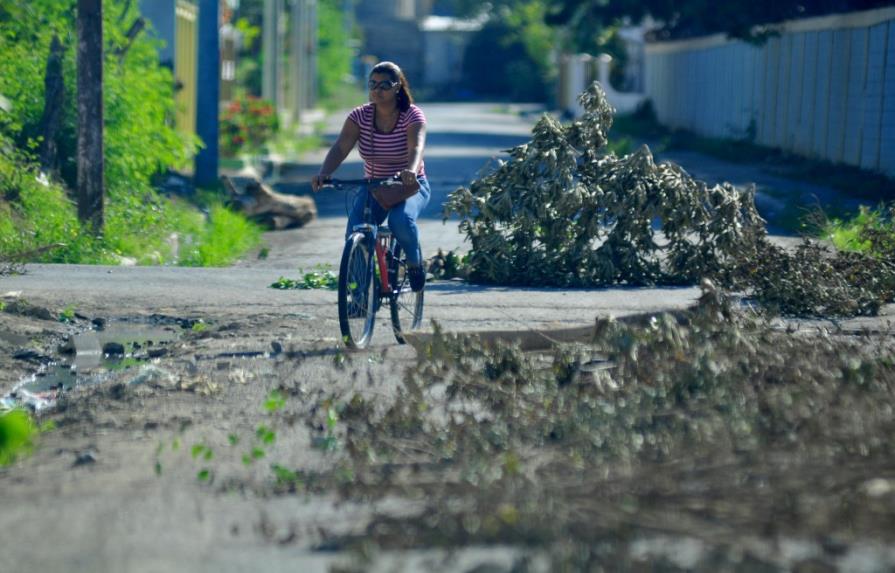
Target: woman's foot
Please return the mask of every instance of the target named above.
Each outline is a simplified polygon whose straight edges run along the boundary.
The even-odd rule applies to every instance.
[[[426,279],[426,274],[422,266],[408,266],[408,277],[412,291],[417,292],[422,291],[425,285]]]

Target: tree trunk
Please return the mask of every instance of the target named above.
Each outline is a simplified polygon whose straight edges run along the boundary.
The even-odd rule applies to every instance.
[[[56,167],[57,159],[57,147],[56,136],[61,118],[61,114],[64,103],[64,83],[62,66],[63,48],[58,36],[54,35],[51,44],[47,63],[45,79],[45,105],[40,124],[40,134],[42,138],[39,151],[39,159],[41,167],[45,172],[53,171]]]
[[[103,142],[103,44],[102,0],[78,0],[77,30],[78,34],[78,50],[77,55],[78,99],[77,203],[79,219],[90,227],[94,234],[101,234],[103,225],[104,171]]]

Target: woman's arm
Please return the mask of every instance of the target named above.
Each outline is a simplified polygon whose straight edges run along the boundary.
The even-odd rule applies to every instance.
[[[360,132],[358,125],[348,117],[344,123],[338,139],[329,150],[321,167],[318,175],[312,176],[311,183],[314,192],[318,191],[321,184],[321,178],[329,176],[338,168],[354,147],[358,140]]]
[[[399,174],[403,182],[408,185],[413,184],[416,180],[416,174],[422,161],[423,151],[425,145],[426,129],[424,123],[416,123],[409,126],[407,131],[408,164],[406,169]]]
[[[407,169],[415,174],[418,170],[422,157],[425,144],[426,132],[425,124],[421,123],[416,123],[409,126],[407,130],[408,165]]]

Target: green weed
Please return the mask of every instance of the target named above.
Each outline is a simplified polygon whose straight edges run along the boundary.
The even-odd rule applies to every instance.
[[[264,409],[269,412],[275,412],[283,408],[286,403],[285,396],[280,390],[273,390],[268,396],[264,404]]]
[[[890,247],[895,244],[895,221],[892,216],[895,208],[887,209],[882,205],[873,210],[866,206],[861,206],[858,214],[853,218],[846,220],[836,218],[829,220],[823,229],[822,233],[824,237],[829,238],[838,249],[846,251],[851,251],[883,256],[894,249]]]
[[[289,491],[295,491],[301,489],[303,486],[303,479],[301,473],[287,468],[275,463],[270,466],[276,481],[276,485],[278,489],[285,489]]]
[[[75,310],[73,306],[66,306],[60,314],[58,319],[60,322],[69,323],[74,322],[75,318]]]
[[[39,432],[29,414],[22,410],[13,410],[0,415],[0,467],[11,464],[18,458],[31,452],[34,445],[34,440]]]
[[[275,282],[270,285],[271,288],[280,289],[323,289],[334,290],[338,288],[338,277],[329,265],[321,264],[316,266],[312,271],[304,272],[301,268],[298,273],[303,273],[300,279],[289,279],[282,276]]]

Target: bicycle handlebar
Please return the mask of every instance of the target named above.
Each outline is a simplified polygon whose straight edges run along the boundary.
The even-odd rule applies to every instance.
[[[401,179],[394,175],[393,177],[376,179],[371,178],[357,179],[341,179],[330,177],[321,178],[321,187],[337,187],[363,185],[373,185],[383,183],[389,181],[398,181]]]

